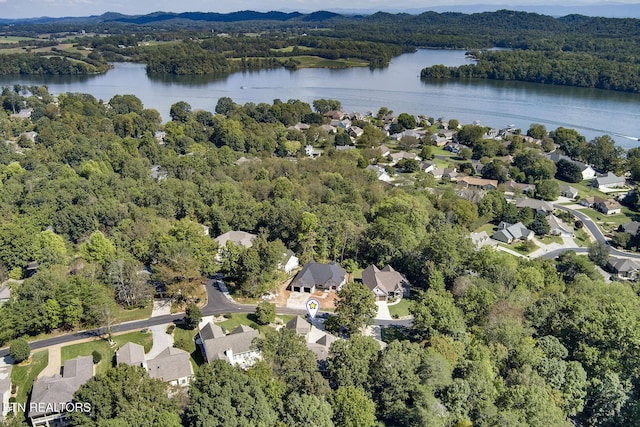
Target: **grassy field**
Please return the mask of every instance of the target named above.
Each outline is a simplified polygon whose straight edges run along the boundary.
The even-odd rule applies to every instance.
[[[293,51],[294,47],[293,45],[278,49],[273,48],[269,49],[274,52],[285,53],[289,53]],[[304,46],[297,46],[300,52],[301,51],[307,51],[312,50],[310,47]]]
[[[129,321],[147,319],[151,317],[152,309],[152,305],[148,305],[150,306],[144,308],[130,309],[125,309],[119,306],[116,309],[114,314],[117,323],[127,322]]]
[[[590,208],[579,209],[579,211],[592,219],[601,229],[605,233],[609,233],[617,230],[620,225],[632,221],[632,216],[638,215],[625,207],[624,207],[621,214],[611,215],[605,215]]]
[[[30,40],[37,41],[38,39],[30,37],[12,36],[6,36],[6,35],[0,37],[0,43],[17,43],[21,41],[25,41]]]
[[[575,188],[579,191],[579,198],[583,198],[592,196],[596,196],[600,197],[607,198],[608,196],[597,189],[591,186],[591,180],[585,180],[578,183],[570,183],[555,179],[559,185],[568,185]]]
[[[490,236],[495,233],[496,229],[497,231],[497,226],[493,224],[489,223],[487,223],[476,230],[475,232],[479,233],[483,231],[484,231]]]
[[[145,348],[145,352],[150,351],[152,344],[152,337],[151,333],[134,332],[120,335],[112,337],[116,344],[114,347],[111,348],[107,340],[98,340],[82,343],[66,346],[61,348],[61,360],[63,364],[67,360],[72,359],[78,356],[91,356],[93,351],[97,351],[101,356],[101,360],[96,367],[96,374],[100,374],[106,372],[109,368],[113,366],[113,359],[115,354],[115,350],[128,342],[133,342],[141,345]]]
[[[559,236],[545,236],[541,238],[538,238],[538,241],[542,243],[547,245],[553,243],[563,244],[563,239]]]
[[[586,247],[590,245],[591,241],[589,237],[586,232],[582,229],[575,229],[574,234],[574,240],[578,245],[582,247]]]
[[[204,359],[194,340],[197,330],[188,330],[180,327],[176,327],[173,332],[174,336],[174,345],[177,347],[190,353],[190,360],[194,369],[194,370],[199,366],[205,363]]]
[[[17,385],[16,403],[26,403],[28,395],[30,391],[33,382],[37,376],[48,364],[48,350],[41,350],[31,355],[30,363],[22,365],[23,364],[13,365],[11,373],[11,379],[13,383]]]
[[[299,63],[298,68],[338,68],[361,67],[365,67],[369,65],[367,61],[356,59],[344,59],[332,60],[310,55],[302,55],[290,57]]]

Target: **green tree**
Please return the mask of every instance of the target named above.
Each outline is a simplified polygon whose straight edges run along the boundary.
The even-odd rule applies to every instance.
[[[397,120],[397,125],[401,128],[398,130],[410,129],[414,129],[417,125],[416,121],[415,116],[411,115],[407,113],[402,113],[398,115]]]
[[[375,411],[375,404],[363,389],[351,386],[344,386],[334,390],[331,396],[331,405],[333,409],[333,421],[335,426],[354,427],[374,427],[376,422]]]
[[[222,97],[220,98],[219,98],[215,108],[215,112],[218,114],[227,115],[233,111],[234,107],[234,105],[233,100],[229,97]]]
[[[535,123],[530,125],[530,127],[527,132],[527,135],[533,138],[541,140],[547,137],[548,132],[547,131],[545,125]]]
[[[597,266],[603,267],[607,264],[609,257],[609,247],[607,243],[602,241],[597,241],[590,244],[588,250],[588,255],[590,260],[594,262]]]
[[[367,337],[355,334],[348,340],[338,340],[331,345],[330,351],[327,360],[330,384],[333,388],[337,388],[345,386],[361,388],[367,390],[371,387],[369,374],[371,366],[377,359],[380,349],[379,344],[371,337]]]
[[[555,175],[556,178],[567,182],[576,183],[582,181],[583,177],[580,167],[576,163],[563,159],[561,159],[556,163],[557,171]]]
[[[192,330],[196,328],[202,319],[202,313],[200,309],[197,305],[193,303],[189,303],[186,308],[185,313],[183,320],[185,327]]]
[[[257,305],[255,313],[256,317],[259,324],[263,325],[267,325],[275,321],[276,317],[276,309],[275,304],[270,303],[267,301],[262,301]]]
[[[250,427],[248,426],[266,427],[276,425],[277,416],[262,389],[259,381],[252,376],[244,374],[239,368],[233,367],[224,361],[216,360],[209,364],[203,365],[198,369],[189,389],[190,404],[185,411],[184,418],[186,426]]]
[[[92,378],[75,392],[74,397],[75,401],[88,404],[90,411],[74,411],[68,414],[73,425],[106,425],[119,426],[132,425],[150,427],[161,425],[171,427],[181,426],[178,405],[174,400],[168,397],[168,384],[161,380],[151,379],[143,368],[122,364],[110,369],[106,373]]]
[[[465,325],[464,318],[458,307],[454,303],[452,295],[447,291],[443,289],[428,289],[419,294],[417,299],[410,309],[410,311],[414,317],[413,325],[416,333],[424,339],[440,335],[449,336],[458,339],[462,339],[465,334]]]
[[[377,314],[377,307],[375,303],[375,295],[362,283],[350,282],[345,284],[338,293],[338,299],[335,310],[340,324],[351,335],[357,333],[361,328],[370,324]]]
[[[89,237],[88,242],[82,246],[81,251],[86,261],[93,262],[103,266],[107,266],[112,261],[116,254],[116,249],[112,242],[107,238],[106,238],[102,232],[98,230],[93,232]]]
[[[304,394],[299,394],[294,392],[287,396],[285,403],[285,413],[284,418],[286,425],[293,426],[308,426],[310,425],[322,427],[333,427],[334,424],[332,420],[333,412],[331,405],[327,401],[320,397],[314,395]]]
[[[556,180],[550,179],[544,179],[537,184],[536,191],[536,196],[542,199],[550,201],[555,200],[560,196],[560,192],[559,185]]]
[[[535,217],[533,221],[528,227],[538,236],[543,236],[549,233],[550,227],[546,217],[544,213],[536,213]]]
[[[19,363],[29,358],[31,354],[31,349],[29,344],[26,340],[21,338],[17,338],[11,342],[9,351],[9,355],[14,359],[15,363]]]
[[[180,101],[171,105],[170,112],[170,116],[173,121],[180,122],[186,122],[189,117],[191,113],[191,105],[184,101]]]

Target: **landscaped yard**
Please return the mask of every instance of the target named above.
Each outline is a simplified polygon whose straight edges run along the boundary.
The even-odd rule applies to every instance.
[[[561,237],[559,236],[552,236],[548,235],[543,237],[538,237],[537,239],[540,243],[548,245],[549,244],[553,243],[562,244],[564,243]]]
[[[26,403],[28,395],[31,389],[33,382],[38,375],[48,364],[48,350],[43,350],[32,354],[29,364],[20,364],[12,366],[11,377],[12,383],[17,385],[16,403]]]
[[[585,208],[578,210],[589,217],[601,228],[604,233],[608,233],[617,230],[620,225],[632,221],[632,217],[629,215],[636,215],[627,208],[623,208],[622,213],[614,215],[606,215],[592,209]]]
[[[106,372],[109,368],[113,366],[113,358],[117,349],[128,342],[136,343],[141,345],[145,348],[145,352],[150,351],[152,344],[152,333],[132,332],[125,334],[119,335],[112,337],[116,344],[114,347],[110,347],[108,341],[104,339],[92,341],[66,346],[61,348],[61,360],[63,364],[67,360],[72,359],[78,356],[92,356],[92,351],[97,351],[101,356],[101,360],[96,367],[96,374],[100,374]]]
[[[585,180],[578,183],[570,183],[555,179],[559,185],[567,185],[575,188],[579,191],[579,195],[580,199],[591,196],[596,196],[604,198],[607,198],[607,195],[598,190],[598,189],[591,186],[591,180]]]
[[[584,229],[575,229],[574,232],[574,240],[579,246],[586,247],[590,245],[591,241]]]
[[[489,223],[487,223],[482,226],[475,231],[477,233],[483,232],[484,231],[490,236],[494,234],[497,229],[497,226],[493,224]]]
[[[133,309],[125,309],[119,306],[115,309],[114,315],[116,323],[121,323],[130,321],[137,320],[147,319],[151,317],[152,309],[152,303],[148,307]]]
[[[197,329],[192,330],[184,329],[179,326],[174,329],[174,346],[190,353],[190,360],[194,370],[200,365],[204,364],[205,361],[195,342],[194,338],[197,333]]]
[[[393,318],[397,315],[397,317],[403,317],[409,315],[409,309],[412,303],[411,299],[403,298],[398,304],[388,305],[389,311]]]
[[[511,244],[499,243],[500,246],[513,250],[524,255],[528,255],[539,248],[534,242],[530,241],[526,242],[518,242]]]

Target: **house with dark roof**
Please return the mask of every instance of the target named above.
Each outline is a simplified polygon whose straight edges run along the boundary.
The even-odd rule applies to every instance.
[[[253,365],[261,356],[259,351],[252,346],[253,340],[259,336],[259,331],[244,325],[240,325],[229,334],[225,334],[219,326],[211,322],[201,328],[198,339],[195,341],[199,346],[205,360],[210,363],[214,360],[224,360],[233,365],[245,369]]]
[[[73,402],[73,394],[94,375],[92,356],[79,356],[65,362],[63,366],[62,376],[58,375],[40,378],[33,382],[28,415],[32,426],[61,426],[67,424],[66,415],[67,404]]]
[[[501,222],[498,226],[497,231],[492,235],[492,239],[505,243],[509,244],[519,240],[525,241],[530,240],[534,237],[534,232],[525,227],[523,223],[519,222],[515,224],[510,224],[505,222]]]
[[[327,370],[327,358],[329,354],[330,347],[332,343],[338,340],[338,338],[321,330],[310,324],[300,316],[297,316],[291,320],[284,326],[288,329],[294,330],[298,336],[304,337],[307,347],[310,350],[315,354],[318,368],[319,371],[323,372]]]
[[[618,258],[610,257],[606,267],[612,272],[619,278],[629,280],[635,280],[638,276],[638,272],[640,269],[640,262],[636,260],[632,259],[622,258]]]
[[[310,261],[297,274],[289,286],[292,292],[304,292],[313,293],[316,289],[323,290],[332,290],[339,291],[346,282],[347,272],[341,266],[334,262],[326,264],[318,263],[314,261]]]
[[[375,294],[377,301],[393,301],[409,294],[409,282],[403,275],[395,270],[389,264],[382,269],[379,269],[373,264],[362,271],[362,282]]]

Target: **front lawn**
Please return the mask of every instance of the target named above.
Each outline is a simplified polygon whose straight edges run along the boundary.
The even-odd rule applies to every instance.
[[[620,225],[632,221],[632,215],[636,215],[635,213],[627,208],[623,208],[622,213],[614,215],[606,215],[592,209],[586,208],[578,210],[580,212],[586,215],[590,218],[601,228],[604,233],[609,233],[617,230]]]
[[[31,390],[33,382],[40,373],[45,369],[48,364],[48,350],[43,350],[32,354],[32,355],[28,362],[24,362],[21,364],[13,365],[11,373],[11,382],[17,386],[16,403],[27,403],[27,398]]]
[[[141,320],[150,318],[152,313],[153,304],[150,304],[146,307],[142,308],[130,309],[126,309],[122,307],[117,306],[114,313],[115,323],[122,323],[135,320]]]
[[[552,243],[563,244],[564,242],[560,236],[554,236],[549,235],[538,238],[538,241],[542,243],[547,245]]]
[[[205,360],[195,342],[194,338],[197,333],[197,329],[191,330],[185,329],[179,325],[174,330],[174,346],[186,351],[190,354],[190,358],[194,371],[201,365],[205,363]]]
[[[387,306],[392,317],[404,317],[409,315],[409,309],[412,303],[412,301],[407,298],[403,298],[399,303]]]
[[[574,240],[579,246],[584,247],[588,247],[591,243],[591,241],[588,234],[583,230],[585,229],[575,229],[574,234]]]
[[[133,342],[141,345],[145,348],[145,352],[149,351],[152,346],[152,333],[132,332],[112,337],[116,344],[114,347],[111,347],[106,339],[97,340],[66,346],[61,348],[61,359],[62,363],[78,356],[92,356],[93,351],[97,351],[101,355],[101,360],[96,366],[95,371],[96,375],[103,373],[113,366],[115,351],[128,342]]]

